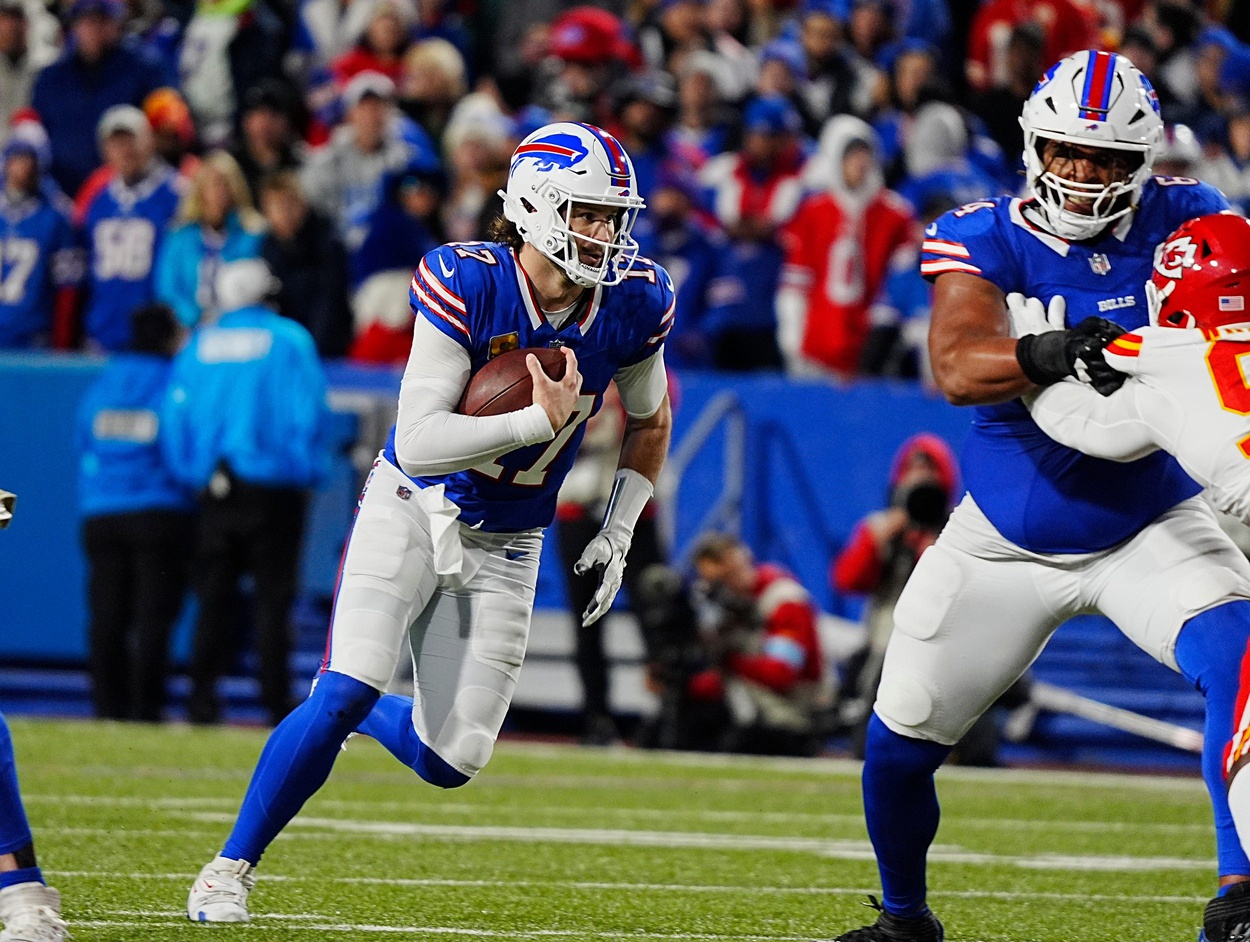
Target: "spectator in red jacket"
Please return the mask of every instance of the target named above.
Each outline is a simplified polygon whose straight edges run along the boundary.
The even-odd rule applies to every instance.
[[[821,710],[827,706],[827,675],[817,629],[818,609],[810,595],[794,577],[779,565],[755,562],[749,548],[737,537],[715,532],[701,539],[693,554],[702,600],[702,631],[709,656],[717,665],[694,675],[688,683],[688,695],[695,701],[724,703],[728,728],[722,744],[727,750],[787,754],[815,754],[823,745],[818,735]]]

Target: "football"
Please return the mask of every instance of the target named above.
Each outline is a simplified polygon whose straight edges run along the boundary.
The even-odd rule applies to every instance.
[[[565,357],[559,348],[523,348],[506,352],[491,359],[484,367],[471,377],[457,409],[459,413],[472,416],[493,416],[525,408],[533,403],[533,381],[526,364],[526,358],[530,353],[536,356],[548,376],[555,381],[561,379],[565,372]]]

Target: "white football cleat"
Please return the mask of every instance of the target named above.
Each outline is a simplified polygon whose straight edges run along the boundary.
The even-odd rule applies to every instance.
[[[62,942],[70,938],[66,922],[60,917],[60,895],[57,890],[38,882],[28,882],[10,886],[0,890],[0,920],[4,925],[4,929],[0,934],[0,942]]]
[[[204,867],[193,884],[188,897],[187,912],[189,920],[200,922],[250,922],[250,917],[247,908],[247,898],[255,883],[254,868],[249,862],[218,856]]]

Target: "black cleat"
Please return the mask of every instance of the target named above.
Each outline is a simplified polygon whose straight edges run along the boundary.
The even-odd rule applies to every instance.
[[[867,905],[879,912],[878,920],[872,925],[851,931],[837,937],[835,942],[944,942],[944,931],[941,923],[930,910],[920,917],[902,917],[887,913],[875,897],[869,896]]]
[[[1208,902],[1204,912],[1203,931],[1200,935],[1200,942],[1250,942],[1250,882],[1242,882],[1234,885],[1228,893],[1221,897],[1217,897]]]

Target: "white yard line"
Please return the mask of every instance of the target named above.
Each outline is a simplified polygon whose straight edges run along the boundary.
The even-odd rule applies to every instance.
[[[259,879],[266,883],[324,883],[405,887],[454,888],[516,888],[537,889],[704,894],[855,897],[880,894],[877,888],[805,886],[707,885],[586,881],[469,880],[428,878],[346,877],[300,876],[261,873]],[[931,897],[970,899],[1085,901],[1120,904],[1157,903],[1192,905],[1207,902],[1206,896],[1101,894],[1015,891],[993,891],[971,890],[952,891],[930,890]],[[53,877],[191,882],[193,873],[137,873],[106,871],[70,871],[44,870]]]

